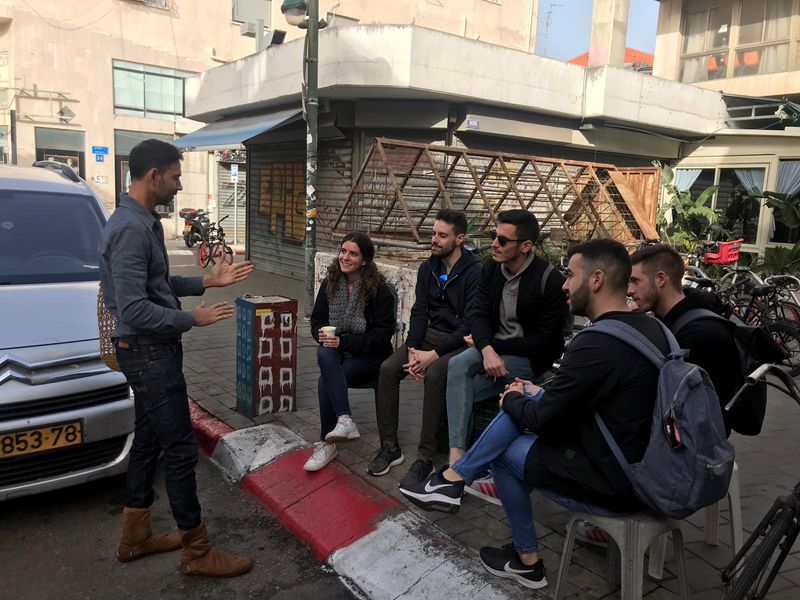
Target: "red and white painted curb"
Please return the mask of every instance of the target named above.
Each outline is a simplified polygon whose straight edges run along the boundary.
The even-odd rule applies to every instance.
[[[397,500],[352,474],[346,467],[335,461],[317,473],[307,473],[302,467],[312,451],[306,440],[284,427],[270,424],[235,430],[190,400],[191,416],[200,446],[227,476],[240,484],[278,517],[281,523],[303,540],[343,578],[370,599],[422,599],[471,596],[487,600],[544,597],[520,586],[489,575],[476,557],[430,522],[409,511]]]

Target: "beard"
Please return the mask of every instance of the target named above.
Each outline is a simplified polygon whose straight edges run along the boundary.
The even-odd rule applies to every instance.
[[[452,244],[444,245],[436,247],[432,245],[431,250],[432,254],[439,257],[444,258],[450,257],[456,248],[456,244],[454,243]]]
[[[575,315],[580,316],[586,316],[590,297],[590,293],[587,279],[583,281],[580,287],[574,291],[570,291],[569,298],[570,311]]]

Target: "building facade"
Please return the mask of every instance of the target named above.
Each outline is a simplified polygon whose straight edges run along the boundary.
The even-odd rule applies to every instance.
[[[712,198],[712,206],[723,213],[723,223],[729,224],[734,234],[743,238],[748,250],[761,252],[767,247],[797,243],[799,233],[774,220],[772,211],[766,203],[747,199],[765,190],[794,195],[800,190],[800,117],[796,103],[800,98],[800,0],[661,0],[653,72],[655,76],[721,92],[731,114],[724,127],[707,138],[684,146],[677,170],[679,187],[698,194],[712,184],[720,187]]]

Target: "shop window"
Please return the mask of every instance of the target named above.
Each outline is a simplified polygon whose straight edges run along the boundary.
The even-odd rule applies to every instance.
[[[259,169],[260,179],[259,202],[259,214],[267,218],[267,229],[269,233],[281,237],[301,241],[305,239],[305,164],[301,162],[267,164]]]
[[[81,177],[85,178],[85,133],[81,131],[68,130],[52,128],[35,127],[36,160],[52,160],[66,164],[73,168]]]

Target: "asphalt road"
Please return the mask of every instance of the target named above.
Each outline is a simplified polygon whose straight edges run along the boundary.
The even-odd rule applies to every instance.
[[[355,598],[336,575],[319,561],[306,546],[285,529],[262,507],[241,492],[237,486],[226,481],[208,460],[202,458],[196,472],[204,516],[212,541],[220,547],[247,554],[255,561],[252,572],[238,578],[222,579],[184,576],[178,571],[179,551],[151,556],[126,564],[119,563],[114,557],[119,538],[124,497],[124,477],[108,479],[69,489],[0,504],[0,598],[33,600],[70,599],[227,599],[252,598],[282,600],[312,599],[341,600]],[[174,529],[162,481],[158,481],[153,513],[154,530]]]

